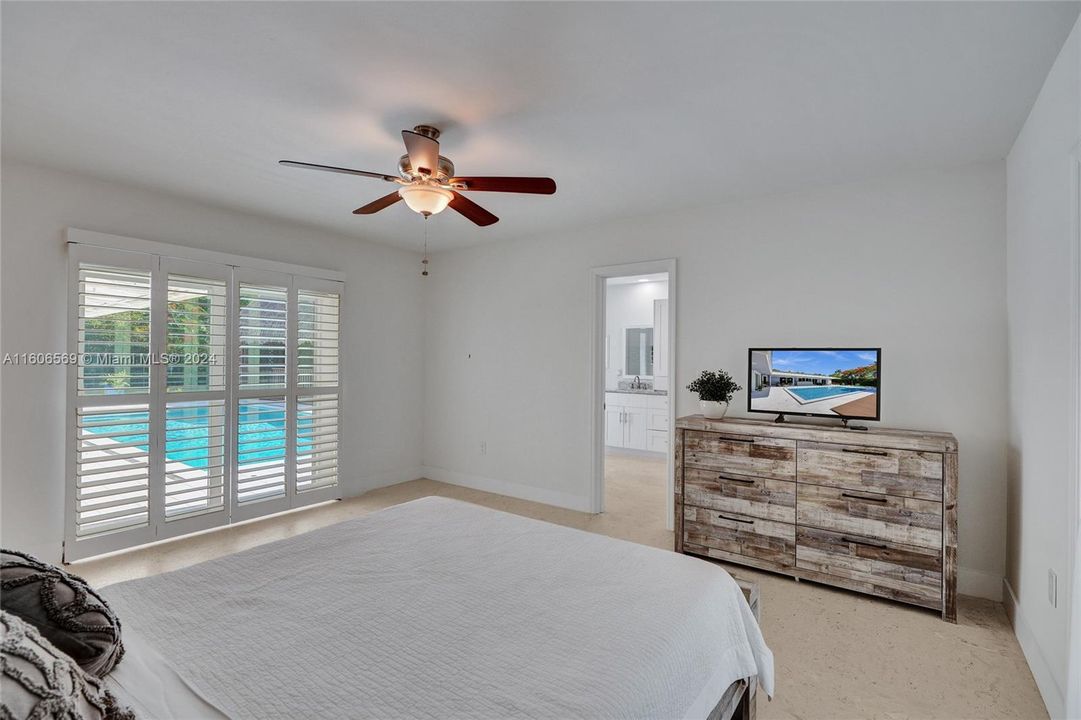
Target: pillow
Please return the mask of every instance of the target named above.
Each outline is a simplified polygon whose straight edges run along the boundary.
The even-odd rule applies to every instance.
[[[0,610],[0,713],[4,719],[61,718],[76,720],[134,720],[134,714],[118,705],[116,699],[100,680],[87,674],[69,657],[52,645],[31,625],[12,614]]]
[[[81,578],[26,554],[10,550],[0,550],[0,608],[17,616],[34,627],[57,648],[73,658],[84,671],[99,677],[105,676],[123,657],[120,622],[104,600]]]

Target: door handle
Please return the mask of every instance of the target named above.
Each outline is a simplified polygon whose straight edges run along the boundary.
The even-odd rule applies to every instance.
[[[842,497],[853,499],[857,499],[870,502],[887,503],[888,499],[884,497],[869,497],[843,492]]]
[[[718,518],[723,520],[735,522],[745,524],[754,524],[754,520],[748,520],[739,518],[729,517],[723,514],[718,514]]]
[[[756,484],[755,479],[743,478],[722,474],[718,474],[717,479],[720,480],[725,480],[752,485]]]
[[[888,546],[884,544],[870,542],[846,536],[842,536],[842,542],[861,545],[878,549],[887,549]]]

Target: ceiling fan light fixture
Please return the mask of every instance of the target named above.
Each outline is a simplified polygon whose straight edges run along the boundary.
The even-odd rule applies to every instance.
[[[415,184],[402,187],[398,192],[409,208],[415,212],[427,216],[437,214],[445,210],[454,196],[451,191],[435,185]]]

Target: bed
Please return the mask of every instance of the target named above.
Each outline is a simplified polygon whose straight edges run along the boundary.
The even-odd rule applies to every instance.
[[[773,660],[740,587],[722,568],[698,559],[443,498],[429,497],[170,573],[113,585],[101,590],[123,622],[127,655],[109,678],[115,692],[142,716],[158,718],[420,718],[573,718],[577,717],[726,718],[753,711],[754,688],[773,693]]]

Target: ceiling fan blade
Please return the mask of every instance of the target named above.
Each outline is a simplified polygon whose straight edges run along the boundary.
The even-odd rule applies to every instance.
[[[462,190],[541,194],[554,194],[556,190],[556,182],[550,178],[538,177],[453,177],[447,183]]]
[[[375,178],[390,182],[398,182],[399,178],[386,174],[360,170],[293,161],[284,160],[280,160],[279,164],[284,166],[293,167],[331,172]]]
[[[373,214],[394,204],[402,199],[399,193],[395,191],[353,211],[353,214]]]
[[[499,218],[459,193],[453,192],[454,197],[449,201],[449,206],[479,226],[488,226],[498,222]]]
[[[431,175],[438,169],[439,147],[438,141],[419,133],[403,129],[402,136],[413,171],[420,174]]]

